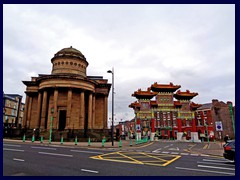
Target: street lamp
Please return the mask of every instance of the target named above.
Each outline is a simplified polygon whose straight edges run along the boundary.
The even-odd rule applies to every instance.
[[[112,75],[112,123],[111,132],[111,136],[112,146],[114,146],[114,136],[113,138],[114,134],[113,132],[114,128],[114,68],[111,69],[113,70],[108,70],[107,73],[111,73]]]

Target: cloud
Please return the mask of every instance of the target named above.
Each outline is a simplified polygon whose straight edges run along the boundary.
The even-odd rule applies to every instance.
[[[105,4],[99,5],[82,4],[74,5],[69,4],[59,5],[47,5],[3,4],[3,85],[5,93],[17,93],[23,95],[26,87],[21,81],[30,79],[38,74],[50,74],[52,66],[51,59],[55,53],[64,48],[72,46],[83,53],[89,63],[87,70],[87,75],[99,75],[111,80],[111,75],[106,72],[114,66],[115,76],[115,111],[117,122],[121,119],[130,119],[134,117],[133,110],[127,106],[136,99],[130,95],[139,88],[146,89],[155,82],[167,84],[171,82],[182,86],[181,90],[189,90],[200,94],[192,100],[198,103],[207,103],[216,98],[222,101],[231,101],[235,104],[235,6],[230,4],[175,5],[167,4],[146,4],[130,5],[126,4],[118,5]],[[109,117],[111,117],[111,96],[109,96]]]

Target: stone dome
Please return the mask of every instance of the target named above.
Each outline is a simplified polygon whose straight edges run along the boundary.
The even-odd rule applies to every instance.
[[[82,59],[86,59],[82,53],[78,50],[74,48],[71,46],[68,48],[64,48],[56,53],[54,57],[54,58],[57,57],[66,56],[70,56],[77,57]]]
[[[74,74],[86,77],[86,69],[88,65],[88,63],[84,55],[78,50],[71,46],[68,48],[64,48],[57,52],[51,60],[53,66],[52,67],[52,74]]]

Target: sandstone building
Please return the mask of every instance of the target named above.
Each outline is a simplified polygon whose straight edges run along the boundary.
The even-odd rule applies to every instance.
[[[77,49],[71,47],[69,48],[65,48],[57,52],[51,60],[52,66],[52,70],[51,74],[39,74],[38,77],[32,77],[30,81],[22,81],[26,86],[26,98],[23,125],[26,129],[34,129],[38,128],[42,131],[48,131],[51,127],[55,133],[61,132],[63,133],[69,130],[74,130],[80,134],[78,135],[87,137],[89,133],[100,132],[107,130],[108,97],[111,86],[108,82],[109,81],[101,76],[87,76],[87,68],[89,64],[83,54]]]

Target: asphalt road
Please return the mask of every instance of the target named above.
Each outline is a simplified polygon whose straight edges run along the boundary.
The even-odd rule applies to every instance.
[[[6,176],[235,176],[235,166],[232,162],[228,161],[223,158],[191,153],[186,150],[191,147],[190,144],[178,143],[155,143],[149,146],[127,151],[122,151],[98,148],[94,149],[74,147],[74,146],[67,147],[48,145],[8,142],[3,142],[3,175]]]

